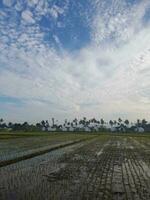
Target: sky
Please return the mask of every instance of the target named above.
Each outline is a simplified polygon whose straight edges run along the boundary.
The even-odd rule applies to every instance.
[[[150,121],[150,13],[150,0],[36,0],[0,0],[0,116],[6,120],[11,121],[24,121],[33,122],[45,119],[57,118],[59,120],[85,117],[90,118],[94,117],[107,119],[127,118],[132,121],[138,118],[145,118]]]

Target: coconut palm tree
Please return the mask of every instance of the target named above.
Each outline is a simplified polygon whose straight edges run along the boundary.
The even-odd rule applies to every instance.
[[[101,125],[103,126],[105,122],[103,119],[100,119]]]
[[[46,128],[45,127],[46,123],[45,122],[43,119],[41,122],[42,127]]]
[[[140,120],[141,119],[137,119],[136,125],[139,127],[141,125]]]
[[[114,124],[112,120],[110,120],[109,123],[112,128],[113,125]]]
[[[129,124],[129,120],[127,119],[123,122],[128,126]]]
[[[144,128],[145,127],[147,123],[148,122],[144,119],[142,119],[141,124]]]
[[[0,122],[1,125],[4,121],[1,117]]]
[[[9,128],[12,128],[13,125],[12,122],[9,122],[8,125]]]
[[[54,127],[55,121],[53,117],[52,120],[52,127]]]
[[[83,117],[83,124],[85,127],[86,121],[86,117]]]
[[[119,124],[121,124],[122,120],[123,119],[119,118],[118,119]]]
[[[116,119],[115,121],[114,119],[113,124],[116,125],[117,123]]]

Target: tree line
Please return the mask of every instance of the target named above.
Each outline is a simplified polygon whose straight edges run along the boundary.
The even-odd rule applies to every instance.
[[[74,130],[78,131],[83,130],[81,131],[87,130],[86,127],[90,129],[90,131],[95,131],[95,130],[99,131],[103,131],[108,130],[114,127],[117,129],[115,130],[125,130],[132,131],[137,127],[142,127],[146,132],[150,132],[150,123],[145,119],[141,119],[143,120],[137,119],[137,121],[135,123],[131,122],[127,119],[123,120],[120,118],[117,119],[119,120],[109,120],[108,122],[106,121],[102,118],[98,120],[94,118],[90,119],[88,119],[85,117],[81,118],[83,119],[78,119],[76,118],[70,121],[70,120],[65,119],[64,123],[60,124],[58,121],[53,118],[50,120],[42,120],[42,121],[35,124],[30,124],[27,122],[20,123],[16,123],[10,122],[6,123],[2,117],[0,120],[0,130],[19,131],[42,131],[40,130],[51,131],[49,130],[60,131],[65,130],[67,131]]]

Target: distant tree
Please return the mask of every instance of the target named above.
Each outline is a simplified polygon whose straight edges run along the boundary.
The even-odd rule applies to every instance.
[[[128,126],[129,124],[129,120],[127,119],[123,122]]]
[[[97,123],[100,124],[100,122],[101,121],[97,120]]]
[[[83,124],[85,127],[86,123],[86,117],[83,117]]]
[[[93,118],[93,122],[96,123],[97,122],[95,118]]]
[[[109,121],[110,126],[114,126],[112,125],[114,124],[112,120]]]
[[[52,117],[52,127],[54,127],[55,121],[54,117],[53,119]]]
[[[2,129],[7,128],[7,127],[6,123],[2,123],[0,126]]]
[[[73,121],[73,122],[77,127],[78,121],[78,119],[76,117]]]
[[[0,128],[2,128],[2,124],[4,120],[1,118],[0,121]]]
[[[118,119],[119,124],[121,124],[122,120],[123,119],[119,118]]]
[[[86,121],[86,117],[83,117],[83,120]]]
[[[13,130],[15,131],[22,130],[22,125],[19,123],[14,123],[13,126]]]
[[[28,131],[30,128],[29,124],[27,123],[29,122],[24,122],[21,126],[22,128],[21,129],[25,131]]]
[[[78,119],[76,118],[72,121],[76,124],[78,121]]]
[[[79,120],[79,124],[82,124],[83,122],[83,120]]]
[[[45,121],[43,120],[42,119],[41,124],[44,128],[45,126]]]
[[[49,126],[50,128],[48,120],[46,120],[45,125],[45,126],[48,131]]]
[[[41,130],[42,126],[41,123],[36,123],[36,126],[37,130]]]
[[[102,126],[104,125],[105,121],[102,119],[100,119],[100,122]]]
[[[8,125],[9,128],[12,128],[13,125],[12,122],[9,122]]]
[[[21,131],[19,130],[26,131],[35,131],[42,130],[48,130],[49,124],[48,120],[45,121],[43,120],[35,125],[31,124],[28,124],[28,122],[20,123],[13,123],[9,122],[7,126],[6,122],[5,124],[3,119],[0,119],[0,130],[3,130],[3,128],[8,127],[15,131]],[[141,120],[137,119],[137,121],[135,124],[131,122],[127,119],[124,121],[120,118],[116,121],[117,120],[110,120],[109,122],[110,126],[117,125],[118,130],[125,132],[127,129],[131,131],[135,129],[137,125],[137,127],[143,127],[146,132],[150,131],[150,123],[144,119]],[[70,121],[65,120],[64,126],[69,129],[70,131],[69,126],[74,127],[74,125],[81,124],[86,127],[87,126],[91,123],[93,123],[91,128],[90,129],[94,131],[95,131],[98,127],[100,131],[104,131],[107,129],[102,125],[107,124],[109,123],[107,122],[106,122],[102,119],[99,121],[94,118],[87,120],[86,117],[81,118],[83,119],[79,119],[75,118],[74,120]],[[57,119],[54,124],[54,118],[52,118],[53,128],[55,128],[56,131],[61,131],[62,129],[62,125],[58,123]],[[78,129],[76,125],[76,130],[79,131],[81,130],[81,127],[79,128]],[[130,128],[126,126],[130,124],[131,125]],[[101,124],[100,129],[98,125],[98,124]],[[44,129],[43,128],[44,126]]]
[[[141,124],[144,128],[145,127],[147,123],[148,122],[144,119],[142,119]]]
[[[65,119],[65,126],[66,126],[68,122],[67,123],[67,119]]]
[[[113,124],[116,125],[117,123],[116,119],[115,121],[114,119]]]
[[[70,126],[70,122],[68,122],[67,125]]]
[[[137,119],[136,125],[139,127],[141,125],[140,120],[141,119]]]

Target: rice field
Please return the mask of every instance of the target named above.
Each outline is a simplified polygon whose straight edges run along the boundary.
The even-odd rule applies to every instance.
[[[68,135],[70,134],[61,135],[57,134],[55,135],[40,137],[29,137],[5,139],[0,140],[0,145],[1,151],[0,158],[1,162],[5,156],[5,160],[10,159],[9,155],[12,153],[12,159],[19,155],[19,149],[23,157],[29,150],[34,152],[42,148],[46,148],[54,145],[58,145],[61,143],[68,144],[51,150],[47,152],[36,155],[29,159],[18,161],[12,164],[10,163],[0,168],[0,200],[8,200],[17,199],[15,200],[26,199],[39,200],[43,199],[52,200],[80,200],[87,199],[91,200],[95,199],[118,200],[142,200],[140,199],[146,200],[150,199],[150,136],[122,135],[123,136],[113,135],[93,135],[93,136],[82,134],[74,135],[76,134]]]
[[[58,146],[63,145],[74,142],[75,141],[80,141],[80,140],[92,137],[93,136],[82,134],[69,134],[51,133],[47,134],[43,133],[39,133],[38,136],[36,136],[32,133],[18,134],[13,133],[15,134],[0,134],[0,166],[4,163],[9,160],[13,160],[17,158],[23,157],[30,154],[41,151],[49,150],[50,149]]]

